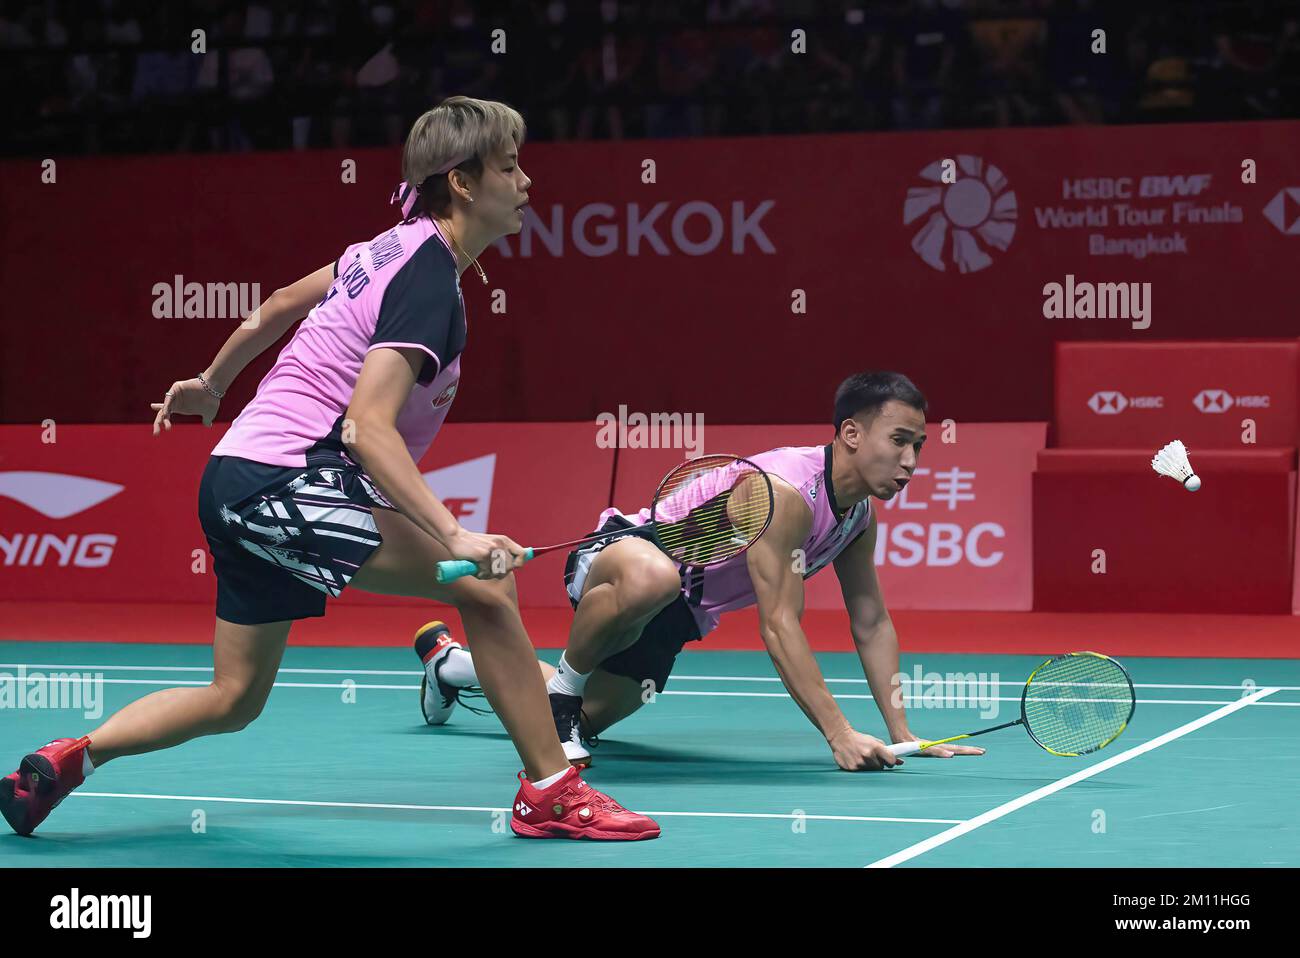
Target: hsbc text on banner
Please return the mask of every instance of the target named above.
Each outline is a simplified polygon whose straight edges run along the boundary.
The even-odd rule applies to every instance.
[[[520,157],[534,183],[521,234],[502,239],[482,257],[490,282],[464,284],[470,330],[457,421],[587,421],[618,408],[700,412],[709,423],[820,422],[840,379],[865,368],[901,368],[928,394],[934,418],[992,422],[1048,420],[1052,409],[1052,345],[1059,340],[1210,339],[1295,336],[1296,257],[1300,239],[1300,121],[664,140],[654,142],[655,182],[644,182],[644,142],[529,143]],[[41,319],[0,328],[0,407],[7,421],[134,421],[167,385],[209,361],[250,303],[336,259],[347,245],[374,238],[396,222],[387,201],[399,175],[399,149],[60,159],[57,183],[43,183],[26,160],[0,162],[0,217],[10,255],[0,258],[8,315]],[[275,356],[271,349],[233,386],[222,415],[234,414]],[[148,251],[128,258],[101,255],[117,247]],[[355,162],[355,181],[338,176],[343,161]],[[104,375],[129,359],[132,375]]]
[[[160,601],[214,601],[216,584],[197,512],[198,483],[210,452],[226,428],[179,425],[155,439],[147,425],[122,426],[58,424],[52,433],[38,425],[0,426],[0,599]],[[468,530],[503,533],[526,545],[542,545],[580,536],[609,497],[614,451],[598,447],[593,424],[448,424],[419,465],[426,481]],[[539,557],[516,576],[522,604],[564,605],[561,555]],[[366,596],[349,589],[340,601],[419,605],[421,600]]]
[[[1038,451],[1045,446],[1046,423],[955,423],[949,427],[933,422],[927,425],[928,439],[912,482],[890,502],[873,501],[879,524],[875,561],[888,608],[911,609],[1028,610],[1032,604],[1031,479]],[[702,453],[746,455],[786,445],[824,445],[833,434],[829,425],[782,426],[706,426]],[[679,449],[620,449],[614,504],[626,513],[648,506],[660,478],[687,455]],[[843,608],[843,601],[833,569],[826,569],[806,581],[806,604],[810,609]]]
[[[1061,447],[1129,448],[1149,444],[1153,452],[1174,437],[1183,440],[1190,449],[1249,449],[1263,447],[1292,447],[1300,444],[1300,409],[1297,404],[1297,390],[1300,385],[1300,340],[1133,343],[1131,342],[1061,343],[1056,347],[1056,438]]]

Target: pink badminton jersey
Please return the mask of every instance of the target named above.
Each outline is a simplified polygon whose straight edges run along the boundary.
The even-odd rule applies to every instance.
[[[858,501],[841,519],[830,479],[831,447],[783,447],[748,457],[754,464],[797,489],[812,512],[811,528],[802,546],[806,579],[831,562],[867,529],[872,513],[869,500]],[[722,613],[752,605],[757,602],[745,555],[741,554],[718,565],[706,568],[692,567],[684,570],[683,592],[702,636],[715,629]],[[727,472],[735,467],[725,467],[702,477],[683,489],[690,496],[698,492],[707,500],[711,484],[727,489],[732,482]],[[650,512],[647,508],[625,518],[636,526],[649,522]],[[679,510],[675,503],[669,503],[660,517],[671,519]],[[611,508],[602,513],[597,528],[620,511]]]
[[[255,395],[211,453],[216,456],[233,456],[271,465],[299,467],[318,457],[337,459],[346,453],[341,437],[343,421],[366,354],[379,347],[412,347],[427,354],[416,384],[397,418],[396,427],[413,459],[418,462],[428,448],[449,412],[460,378],[460,354],[466,341],[466,320],[454,255],[430,219],[424,216],[387,230],[371,241],[349,246],[335,264],[335,278],[325,298],[309,312],[260,384]]]

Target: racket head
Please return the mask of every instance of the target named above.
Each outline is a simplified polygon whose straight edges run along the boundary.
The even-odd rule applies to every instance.
[[[658,546],[674,560],[686,566],[703,567],[718,565],[744,552],[766,531],[774,512],[774,496],[770,476],[752,461],[734,455],[714,454],[687,460],[666,475],[657,489],[651,504],[648,528]]]
[[[1055,656],[1041,664],[1030,676],[1022,693],[1021,716],[1028,733],[1040,747],[1054,755],[1075,757],[1095,752],[1114,741],[1124,730],[1135,712],[1136,696],[1131,679],[1121,663],[1101,653],[1082,651]]]

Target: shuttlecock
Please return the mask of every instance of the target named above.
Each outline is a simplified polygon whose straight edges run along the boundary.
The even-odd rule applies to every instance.
[[[1197,491],[1201,485],[1201,480],[1194,472],[1189,462],[1186,448],[1180,440],[1174,440],[1160,449],[1152,460],[1152,467],[1159,474],[1171,477],[1181,482],[1188,491]]]

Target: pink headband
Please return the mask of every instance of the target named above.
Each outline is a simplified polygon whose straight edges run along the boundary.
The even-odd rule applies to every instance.
[[[397,205],[401,207],[403,219],[409,219],[419,194],[419,185],[413,185],[403,180],[396,188],[390,198],[390,205]],[[447,174],[462,163],[473,157],[473,153],[454,159],[428,175],[431,176]]]

